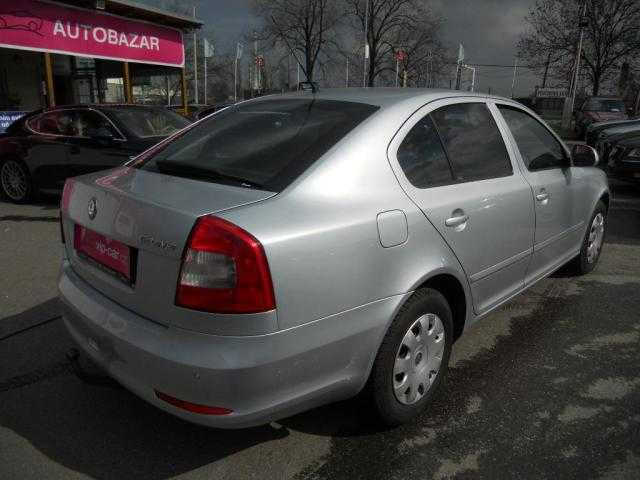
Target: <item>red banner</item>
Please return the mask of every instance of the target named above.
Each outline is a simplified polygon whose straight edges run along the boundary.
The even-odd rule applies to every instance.
[[[184,63],[184,45],[181,31],[173,28],[145,22],[132,20],[106,13],[35,0],[0,0],[0,46],[12,48],[58,53],[114,60],[183,67]]]

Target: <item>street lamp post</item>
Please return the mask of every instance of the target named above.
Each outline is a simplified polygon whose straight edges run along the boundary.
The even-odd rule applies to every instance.
[[[364,47],[363,70],[363,87],[367,87],[367,60],[369,57],[368,31],[368,26],[369,4],[370,0],[365,0],[366,2],[365,14],[364,37]]]

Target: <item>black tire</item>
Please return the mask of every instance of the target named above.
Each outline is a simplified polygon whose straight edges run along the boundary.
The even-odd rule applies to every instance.
[[[599,260],[606,235],[607,206],[601,201],[599,201],[596,206],[590,218],[582,244],[580,253],[572,262],[573,272],[577,275],[584,275],[590,273],[596,266]],[[603,223],[602,240],[594,258],[589,258],[589,247],[591,243],[590,237],[594,227],[594,221],[598,215],[602,215]]]
[[[0,161],[0,191],[3,197],[14,203],[21,204],[26,203],[32,199],[35,191],[32,179],[29,171],[24,163],[16,159],[11,158]],[[4,169],[10,169],[20,172],[24,181],[23,187],[18,190],[10,185],[7,176],[7,171]]]
[[[415,292],[400,310],[390,327],[378,351],[368,383],[367,389],[378,417],[386,426],[396,426],[410,421],[422,412],[427,406],[442,383],[446,374],[449,359],[453,342],[453,324],[451,308],[443,295],[438,291],[428,288],[424,288]],[[402,403],[397,397],[394,391],[394,384],[397,380],[394,376],[394,368],[396,359],[401,353],[402,342],[411,327],[420,318],[427,314],[435,314],[440,319],[444,332],[442,359],[431,385],[415,403],[411,404]],[[418,363],[422,357],[417,358]],[[413,355],[408,355],[413,359]]]

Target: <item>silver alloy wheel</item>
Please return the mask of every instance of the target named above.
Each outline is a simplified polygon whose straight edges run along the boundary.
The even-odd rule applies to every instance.
[[[428,313],[417,319],[406,332],[398,349],[394,363],[393,376],[393,386],[396,399],[402,404],[409,405],[416,403],[425,395],[435,380],[437,376],[444,353],[445,341],[444,325],[438,316],[432,313]]]
[[[28,179],[23,169],[15,160],[8,160],[2,164],[0,171],[0,180],[4,193],[11,199],[17,201],[23,200],[28,190]]]
[[[598,255],[602,246],[604,235],[604,221],[605,219],[603,214],[599,212],[594,218],[590,229],[587,250],[587,263],[593,263],[598,257]]]

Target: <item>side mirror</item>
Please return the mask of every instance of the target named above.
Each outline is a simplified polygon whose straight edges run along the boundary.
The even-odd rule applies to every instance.
[[[596,167],[599,163],[599,156],[596,150],[588,145],[582,144],[574,144],[571,149],[571,157],[573,165],[579,167]]]

